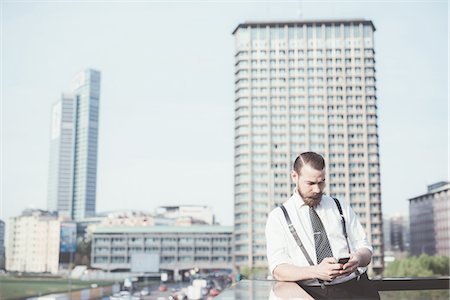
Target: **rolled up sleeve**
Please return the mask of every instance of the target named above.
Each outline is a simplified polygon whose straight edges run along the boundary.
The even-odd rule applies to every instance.
[[[288,241],[286,237],[286,224],[282,224],[280,217],[280,213],[275,210],[269,214],[266,224],[265,234],[266,236],[266,246],[268,263],[270,272],[272,275],[275,268],[279,265],[285,263],[289,264],[293,264],[292,260],[288,253]]]
[[[362,248],[368,248],[373,254],[373,249],[369,241],[368,241],[366,233],[354,211],[348,205],[347,210],[349,218],[349,225],[347,229],[349,237],[353,250],[356,251]]]

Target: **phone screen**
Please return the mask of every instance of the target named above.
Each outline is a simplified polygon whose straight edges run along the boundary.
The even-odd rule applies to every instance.
[[[347,258],[340,258],[338,261],[338,263],[343,264],[347,263],[349,261],[349,257],[345,257]]]

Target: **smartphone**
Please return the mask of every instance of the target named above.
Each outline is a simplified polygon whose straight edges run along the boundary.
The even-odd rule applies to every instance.
[[[344,257],[346,258],[339,258],[338,261],[339,264],[344,264],[348,262],[350,258],[348,257]]]

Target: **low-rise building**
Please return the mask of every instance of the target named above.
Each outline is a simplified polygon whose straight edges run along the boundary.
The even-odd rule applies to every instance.
[[[181,205],[177,206],[162,206],[158,207],[155,211],[155,218],[162,218],[174,220],[174,221],[179,223],[183,223],[189,226],[195,224],[204,224],[213,225],[215,222],[213,213],[211,207],[199,205]]]
[[[44,272],[57,273],[59,266],[60,242],[60,231],[61,223],[56,214],[41,210],[32,210],[28,209],[23,212],[21,216],[11,218],[8,225],[8,244],[6,258],[6,268],[8,271],[29,272],[43,273]]]
[[[213,226],[195,225],[193,226],[159,226],[137,227],[98,227],[93,231],[91,262],[92,267],[110,271],[117,270],[132,270],[133,256],[145,254],[149,254],[149,259],[156,259],[159,264],[159,270],[168,270],[173,272],[176,276],[184,271],[194,269],[232,269],[232,238],[233,228],[229,226]]]

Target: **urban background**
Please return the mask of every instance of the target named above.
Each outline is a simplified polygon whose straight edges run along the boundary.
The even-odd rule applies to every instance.
[[[268,212],[289,198],[293,187],[289,174],[292,162],[299,153],[313,150],[324,155],[327,163],[326,192],[350,203],[363,225],[374,250],[370,276],[419,277],[448,275],[450,194],[448,150],[448,2],[294,2],[234,3],[199,1],[195,2],[25,2],[3,1],[2,6],[2,70],[1,89],[2,137],[0,231],[1,298],[16,298],[91,288],[89,293],[98,293],[97,285],[105,285],[104,294],[137,289],[135,281],[154,282],[161,293],[166,291],[159,281],[190,283],[192,298],[199,284],[213,295],[241,277],[267,278],[264,229]],[[37,287],[20,295],[20,285],[32,283]],[[140,283],[140,298],[145,298],[150,285]]]

